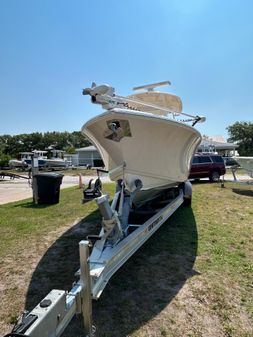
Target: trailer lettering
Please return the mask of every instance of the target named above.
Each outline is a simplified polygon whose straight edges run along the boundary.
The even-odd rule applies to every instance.
[[[158,218],[152,223],[148,226],[148,231],[151,231],[163,218],[162,214],[159,218]]]

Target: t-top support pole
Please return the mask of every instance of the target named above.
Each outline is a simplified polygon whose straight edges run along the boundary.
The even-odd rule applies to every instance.
[[[82,312],[84,324],[84,328],[85,336],[89,337],[93,337],[92,324],[92,307],[91,286],[90,271],[88,262],[89,254],[89,241],[83,240],[79,242],[80,264],[80,282],[82,286]]]

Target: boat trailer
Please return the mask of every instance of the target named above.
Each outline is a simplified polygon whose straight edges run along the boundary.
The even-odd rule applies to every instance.
[[[236,176],[237,170],[241,167],[238,165],[234,165],[230,167],[231,169],[232,174],[234,179],[234,182],[240,184],[244,184],[251,185],[253,183],[250,179],[245,181],[241,180]],[[249,172],[248,170],[248,174],[250,178],[253,178],[253,172]]]
[[[13,180],[17,178],[18,179],[22,178],[23,179],[28,179],[26,180],[32,179],[28,176],[29,177],[20,175],[13,173],[5,172],[1,171],[3,172],[0,172],[0,179],[2,179],[2,180],[6,177],[8,177]]]
[[[107,194],[103,194],[95,199],[102,216],[102,228],[99,236],[90,236],[79,242],[80,270],[76,273],[80,278],[69,292],[61,290],[52,290],[31,312],[23,314],[19,321],[10,333],[4,337],[26,336],[35,337],[59,337],[76,314],[82,314],[84,325],[84,336],[89,337],[95,336],[95,328],[92,324],[92,299],[98,299],[109,280],[113,275],[160,227],[184,202],[188,206],[191,202],[192,189],[189,181],[185,182],[176,187],[166,189],[160,196],[156,197],[137,207],[133,205],[133,200],[142,187],[142,182],[138,178],[135,182],[136,189],[132,192],[126,191],[122,180],[118,181],[115,194],[111,205]],[[89,256],[89,249],[92,243],[93,248]]]

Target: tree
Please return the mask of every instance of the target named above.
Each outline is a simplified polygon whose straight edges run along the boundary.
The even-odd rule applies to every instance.
[[[69,145],[75,148],[87,147],[87,146],[91,145],[91,144],[80,131],[75,131],[70,134],[69,143]]]
[[[90,143],[81,132],[77,131],[71,133],[64,131],[66,132],[50,132],[42,133],[36,132],[29,134],[23,134],[11,136],[9,135],[0,135],[0,149],[3,154],[9,155],[13,158],[20,158],[20,152],[29,152],[33,150],[45,150],[49,148],[54,148],[59,150],[63,150],[69,153],[75,153],[75,148],[79,148],[89,146]]]
[[[71,154],[75,154],[76,152],[76,151],[75,147],[69,146],[70,147],[65,147],[64,150],[66,153]]]
[[[234,124],[228,127],[227,128],[229,136],[228,140],[229,142],[233,142],[239,145],[238,150],[239,154],[242,156],[253,156],[253,123],[249,122],[235,122]]]
[[[6,166],[8,166],[9,161],[11,158],[10,156],[5,154],[0,150],[0,168]]]

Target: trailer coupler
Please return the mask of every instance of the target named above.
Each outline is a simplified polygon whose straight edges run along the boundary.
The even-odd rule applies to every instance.
[[[19,318],[17,322],[14,326],[12,330],[11,334],[6,335],[5,337],[10,336],[26,336],[25,333],[28,328],[38,319],[38,316],[33,314],[28,313],[30,312],[25,311]]]

